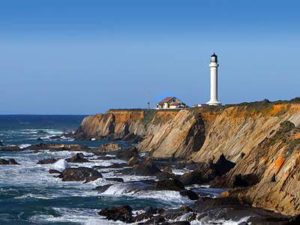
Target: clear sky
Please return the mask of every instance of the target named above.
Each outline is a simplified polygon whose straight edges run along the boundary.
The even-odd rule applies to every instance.
[[[149,100],[153,106],[157,101],[166,96],[176,96],[189,104],[202,103],[209,100],[209,57],[215,51],[219,57],[220,100],[224,103],[232,103],[268,99],[272,100],[293,98],[299,95],[300,79],[299,68],[300,42],[300,0],[137,0],[8,0],[0,2],[0,114],[90,114],[105,111],[110,108],[146,107]]]

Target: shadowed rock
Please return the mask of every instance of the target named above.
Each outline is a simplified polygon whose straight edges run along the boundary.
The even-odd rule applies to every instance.
[[[191,171],[193,172],[189,172],[184,174],[180,176],[180,181],[185,185],[199,184],[203,184],[203,183],[207,182],[207,179],[205,179],[202,172],[198,171]]]
[[[83,153],[78,153],[72,157],[67,159],[66,161],[68,162],[79,163],[89,162],[90,161],[85,158],[84,157]]]
[[[153,176],[157,175],[161,173],[160,169],[157,167],[151,159],[148,159],[144,161],[146,162],[141,162],[141,163],[133,167],[134,174],[144,176]]]
[[[247,187],[252,186],[258,183],[259,181],[259,177],[258,179],[257,175],[253,174],[247,174],[245,175],[239,174],[235,176],[233,186],[236,187]]]
[[[63,171],[60,176],[60,179],[61,177],[63,181],[83,181],[88,182],[93,181],[99,178],[102,178],[102,174],[97,171],[93,169],[84,167],[81,167],[77,168],[68,168]]]
[[[212,169],[214,169],[215,172],[217,176],[221,176],[225,174],[231,170],[235,165],[236,164],[226,159],[224,155],[222,154],[216,163],[211,165]]]
[[[183,196],[187,197],[191,200],[198,200],[199,198],[198,194],[197,194],[194,192],[190,190],[183,190],[179,192],[181,193],[180,194]]]
[[[161,180],[156,182],[154,188],[157,190],[168,190],[179,191],[184,190],[184,186],[179,180],[175,179],[167,179],[165,180]]]
[[[50,164],[54,163],[58,161],[58,159],[53,158],[49,158],[47,159],[43,159],[37,162],[37,164]]]
[[[124,160],[128,160],[133,157],[138,157],[138,152],[137,148],[133,147],[131,148],[122,150],[117,152],[117,158],[123,159]]]
[[[106,178],[106,180],[110,181],[123,182],[124,182],[123,178]]]
[[[126,205],[126,206],[117,207],[102,209],[98,214],[107,218],[108,220],[121,221],[128,223],[129,223],[133,222],[132,213],[132,209],[130,206]]]
[[[14,160],[16,159],[1,159],[0,157],[0,165],[20,165]]]

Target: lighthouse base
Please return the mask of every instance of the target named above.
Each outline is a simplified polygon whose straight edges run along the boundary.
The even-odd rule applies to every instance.
[[[217,101],[213,100],[215,101],[209,100],[211,101],[207,102],[208,105],[213,106],[217,106],[221,105],[221,102]]]

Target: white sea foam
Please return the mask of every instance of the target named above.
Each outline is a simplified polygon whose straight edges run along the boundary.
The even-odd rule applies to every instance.
[[[24,149],[30,147],[32,145],[30,144],[23,144],[19,145],[20,150],[21,149]]]
[[[168,203],[183,203],[192,202],[187,198],[182,196],[179,192],[175,191],[170,191],[166,190],[162,191],[158,191],[149,189],[149,186],[144,184],[141,182],[135,183],[137,182],[133,183],[121,183],[115,184],[111,186],[104,192],[100,195],[107,196],[129,196],[138,198],[149,199],[159,199]]]
[[[60,216],[54,217],[56,216],[48,215],[36,215],[31,217],[30,221],[31,221],[38,224],[41,223],[49,222],[54,223],[62,223],[67,222],[78,223],[84,225],[96,225],[100,224],[103,225],[119,225],[124,224],[123,222],[119,221],[113,222],[115,221],[109,221],[106,219],[102,217],[101,217],[96,213],[100,210],[83,209],[79,209],[59,208],[53,208]]]
[[[70,167],[68,163],[67,163],[65,159],[61,159],[59,160],[53,164],[52,163],[52,167],[51,165],[52,169],[59,170],[57,171],[62,171],[67,168]]]
[[[220,219],[221,220],[208,219],[205,217],[199,220],[194,220],[190,222],[191,224],[192,225],[208,225],[212,224],[229,225],[238,225],[244,222],[246,222],[248,221],[250,217],[246,217],[239,219],[241,220],[236,221],[232,220],[228,220]]]

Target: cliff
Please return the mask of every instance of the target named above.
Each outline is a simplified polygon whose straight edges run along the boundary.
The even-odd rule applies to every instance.
[[[173,157],[200,162],[216,161],[222,153],[226,158],[236,163],[235,167],[217,182],[228,187],[233,187],[237,176],[251,174],[258,178],[255,185],[243,189],[236,193],[239,198],[257,207],[261,207],[289,215],[295,215],[300,214],[300,163],[300,104],[296,102],[287,102],[277,103],[259,102],[250,104],[244,104],[222,107],[208,107],[178,111],[172,110],[168,111],[140,110],[111,110],[106,113],[88,117],[84,119],[77,133],[78,138],[98,138],[109,137],[115,139],[128,139],[136,137],[141,137],[138,147],[140,151],[149,151],[153,157]]]

